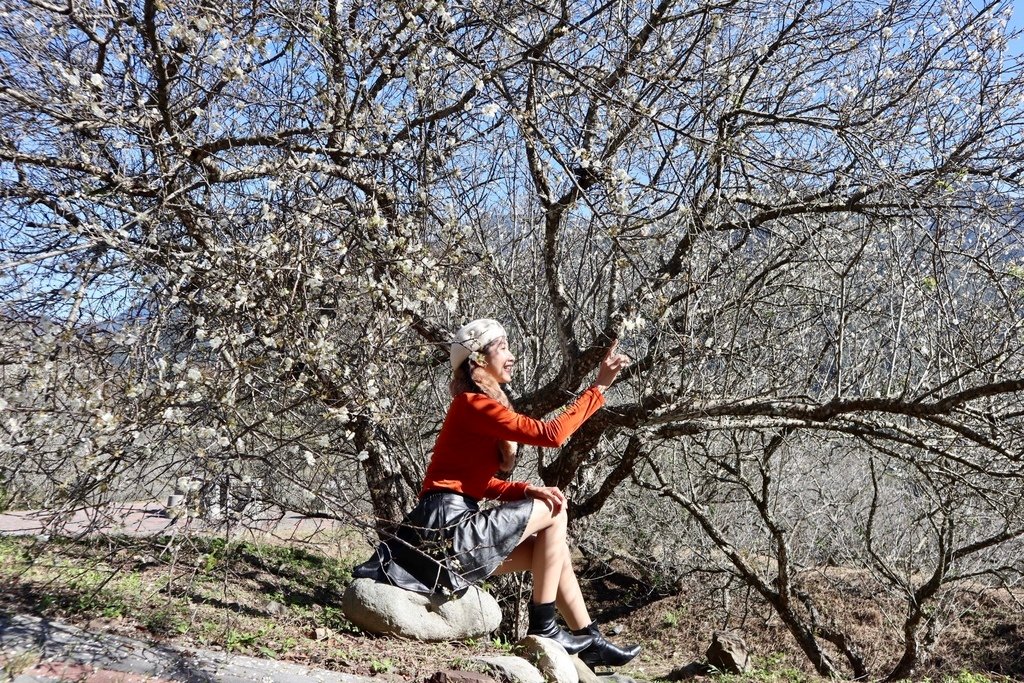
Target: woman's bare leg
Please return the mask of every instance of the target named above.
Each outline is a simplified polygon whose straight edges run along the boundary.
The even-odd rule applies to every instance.
[[[533,601],[537,604],[555,601],[561,614],[571,629],[580,629],[592,623],[573,569],[566,538],[566,517],[564,511],[553,517],[549,508],[539,501],[534,501],[534,508],[520,544],[516,548],[497,569],[495,575],[521,571],[531,571],[533,575]]]
[[[575,630],[584,628],[591,624],[592,620],[587,609],[585,602],[566,547],[566,556],[564,561],[556,599],[557,607],[570,629]]]
[[[572,632],[591,627],[592,621],[584,601],[571,561],[563,523],[561,533],[562,557],[554,563],[558,568],[557,592],[555,598],[556,605]],[[534,602],[537,603],[538,546],[542,544],[541,538],[552,528],[557,528],[556,518],[552,519],[549,509],[541,503],[539,511],[536,504],[522,541],[498,568],[496,574],[526,571],[534,571]],[[608,641],[598,631],[590,631],[594,638],[587,648],[580,650],[583,661],[592,667],[600,665],[609,666],[619,666],[631,661],[640,651],[640,645],[620,647]],[[554,566],[541,568],[546,572],[555,572]]]
[[[555,602],[557,595],[564,565],[567,558],[567,516],[563,510],[554,516],[547,515],[551,522],[536,534],[534,542],[532,571],[533,577],[533,601],[537,604]]]

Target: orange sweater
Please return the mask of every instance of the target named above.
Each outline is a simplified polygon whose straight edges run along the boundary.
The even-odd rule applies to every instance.
[[[526,497],[527,482],[510,482],[495,478],[498,468],[498,442],[504,440],[545,447],[559,447],[595,412],[604,404],[604,395],[595,387],[590,387],[554,419],[543,421],[518,414],[483,394],[464,392],[453,399],[436,442],[420,495],[437,490],[448,490],[463,493],[475,499],[494,498],[505,500],[518,500]]]

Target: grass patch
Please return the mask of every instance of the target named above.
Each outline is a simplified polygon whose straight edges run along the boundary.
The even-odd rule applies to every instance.
[[[316,546],[301,542],[289,545],[204,537],[154,538],[108,537],[74,540],[55,538],[44,544],[28,537],[0,537],[0,610],[29,613],[74,624],[95,632],[108,632],[186,647],[222,650],[386,679],[423,680],[441,669],[472,668],[474,657],[510,654],[513,643],[483,638],[463,643],[425,643],[362,634],[348,621],[340,607],[353,565],[365,555],[348,544]],[[616,643],[642,643],[643,653],[620,671],[636,680],[659,680],[701,658],[710,632],[707,604],[695,590],[648,602],[617,621],[626,632],[612,636]],[[822,681],[797,654],[785,648],[789,637],[752,616],[746,632],[755,668],[744,676],[716,675],[721,683],[818,683]],[[953,666],[921,673],[933,677],[928,683],[1005,683],[1011,677],[962,671],[973,665],[959,657]],[[612,613],[622,602],[620,594],[593,591],[587,595],[595,615]],[[1016,621],[1006,616],[984,622],[1003,635],[1008,648],[1017,643]],[[23,661],[3,662],[7,674],[27,664]],[[990,671],[995,668],[978,665],[975,670]]]
[[[438,670],[448,668],[460,657],[503,653],[501,649],[484,640],[474,643],[415,643],[394,638],[377,638],[362,633],[345,617],[340,604],[358,556],[320,551],[333,546],[289,545],[199,537],[185,539],[112,537],[72,540],[55,538],[43,544],[29,537],[0,537],[0,608],[55,619],[83,627],[148,640],[294,662],[385,679],[421,679]]]
[[[265,656],[278,655],[296,647],[302,635],[323,627],[333,632],[355,632],[338,605],[351,576],[351,561],[300,548],[214,538],[170,539],[105,538],[74,541],[58,538],[43,544],[27,537],[1,537],[0,542],[0,582],[8,608],[66,621],[120,625],[127,632],[143,631],[155,637],[186,637],[200,645]]]

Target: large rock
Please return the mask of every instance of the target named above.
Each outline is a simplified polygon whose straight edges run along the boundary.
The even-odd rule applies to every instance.
[[[572,655],[571,658],[574,666],[580,683],[601,683],[602,679],[581,660],[578,655]]]
[[[496,679],[486,674],[471,671],[457,670],[441,670],[424,679],[423,683],[497,683]]]
[[[745,643],[740,634],[733,632],[715,632],[705,655],[707,660],[708,664],[723,672],[737,674],[746,673],[750,668],[750,657]]]
[[[493,597],[475,587],[471,587],[461,598],[445,600],[408,591],[391,585],[378,583],[370,579],[357,579],[347,588],[342,601],[342,609],[349,620],[367,632],[394,635],[426,641],[440,641],[459,640],[484,636],[495,630],[501,622],[501,611]]]
[[[516,644],[515,650],[517,654],[533,664],[550,683],[580,683],[579,675],[571,657],[566,652],[564,648],[554,640],[533,635],[528,635]]]
[[[505,683],[545,683],[545,679],[538,669],[521,657],[509,656],[495,656],[491,657],[478,657],[468,660],[474,668],[478,668]]]
[[[611,673],[609,674],[600,674],[598,677],[602,683],[637,683],[636,679],[620,673]]]

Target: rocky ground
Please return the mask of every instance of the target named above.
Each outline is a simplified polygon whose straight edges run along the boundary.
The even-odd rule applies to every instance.
[[[339,609],[351,566],[365,556],[370,546],[359,533],[305,519],[287,519],[272,534],[184,534],[155,508],[136,505],[112,533],[86,535],[77,540],[40,535],[25,516],[0,518],[8,532],[0,537],[0,613],[33,615],[78,628],[91,635],[126,638],[177,651],[218,653],[378,680],[421,681],[442,670],[459,669],[473,657],[506,655],[523,628],[518,609],[525,601],[526,586],[512,578],[490,587],[500,600],[505,618],[498,639],[453,643],[426,643],[368,636],[354,628]],[[725,626],[741,631],[753,655],[754,671],[741,680],[816,681],[782,625],[750,596],[724,596],[708,591],[706,578],[698,576],[659,590],[608,564],[579,563],[592,612],[617,641],[642,643],[643,653],[620,673],[638,680],[674,679],[697,670],[686,667],[703,658],[713,632]],[[921,675],[964,683],[1024,679],[1024,618],[1013,596],[989,596],[985,605],[947,625],[932,668]],[[893,644],[876,635],[892,616],[856,597],[869,589],[852,571],[842,578],[849,587],[850,602],[830,606],[864,628],[858,635],[869,656],[884,662],[893,656]],[[4,667],[28,670],[38,662],[4,663]],[[973,678],[957,678],[963,671],[974,671]],[[24,525],[19,536],[11,533],[17,523]]]

